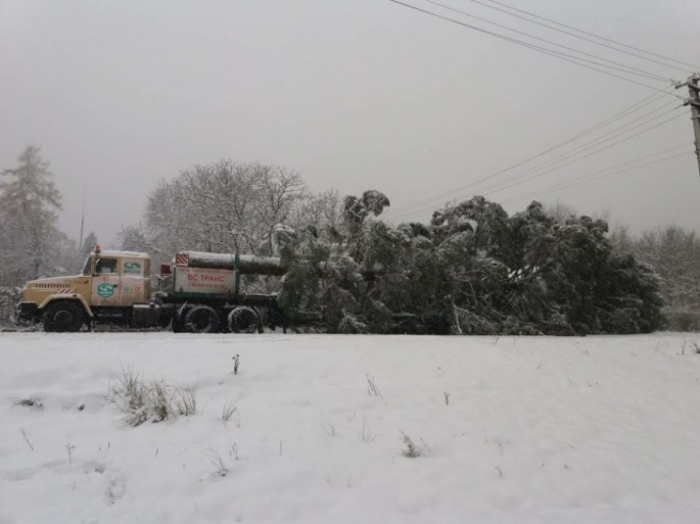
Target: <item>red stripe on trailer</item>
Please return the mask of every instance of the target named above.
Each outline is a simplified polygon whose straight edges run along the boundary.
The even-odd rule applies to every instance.
[[[185,266],[185,267],[189,265],[189,255],[185,253],[180,253],[176,255],[176,266]]]
[[[60,294],[69,294],[72,292],[71,289],[72,288],[62,288],[57,291]]]

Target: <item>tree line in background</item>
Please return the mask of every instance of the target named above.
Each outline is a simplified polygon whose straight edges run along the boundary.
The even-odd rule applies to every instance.
[[[304,322],[313,317],[319,329],[332,332],[372,333],[411,332],[478,334],[535,334],[640,333],[665,328],[697,329],[700,301],[699,239],[695,233],[673,226],[632,236],[625,227],[609,232],[607,223],[559,209],[549,210],[536,202],[510,217],[501,206],[480,196],[436,210],[429,223],[386,224],[380,216],[390,203],[384,194],[371,190],[358,197],[342,197],[336,192],[312,193],[297,173],[279,167],[223,161],[186,169],[171,180],[163,181],[149,194],[144,215],[138,224],[124,227],[117,238],[117,248],[149,252],[157,264],[168,262],[179,249],[281,256],[290,269],[283,282],[251,282],[267,290],[279,287],[281,304],[290,319]],[[17,167],[4,169],[0,181],[0,286],[6,290],[36,277],[76,273],[97,239],[91,233],[81,247],[58,230],[57,217],[62,201],[39,149],[31,145],[19,157]]]
[[[620,256],[631,255],[654,269],[660,282],[662,296],[664,300],[663,312],[669,324],[669,329],[683,331],[700,331],[700,239],[695,231],[689,231],[677,226],[670,226],[645,232],[637,236],[630,235],[627,227],[622,226],[611,231],[610,240],[616,255]]]

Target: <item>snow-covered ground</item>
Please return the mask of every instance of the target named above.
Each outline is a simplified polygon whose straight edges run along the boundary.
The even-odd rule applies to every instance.
[[[696,335],[566,338],[412,337],[266,335],[74,334],[0,334],[0,523],[221,523],[225,522],[376,523],[693,523],[700,522],[700,360]],[[112,376],[124,368],[131,368],[145,378],[196,384],[197,414],[172,421],[128,427],[114,404],[104,399]],[[225,404],[238,396],[237,411],[226,425],[221,419]],[[403,433],[422,449],[419,458],[406,457]],[[229,472],[221,477],[211,459],[219,456]],[[17,405],[17,400],[39,398],[44,407]],[[234,376],[232,356],[240,353],[240,372]],[[368,374],[381,395],[368,393]]]

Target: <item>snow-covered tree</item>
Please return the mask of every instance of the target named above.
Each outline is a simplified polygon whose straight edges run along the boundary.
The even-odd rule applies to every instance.
[[[343,203],[343,216],[345,224],[351,238],[359,234],[366,219],[372,216],[377,216],[381,214],[385,208],[390,206],[390,200],[382,193],[375,190],[369,190],[364,192],[361,197],[351,196],[345,196]]]
[[[615,255],[606,236],[606,222],[568,214],[553,218],[535,201],[526,210],[511,217],[498,205],[479,196],[435,212],[430,224],[404,223],[394,229],[376,219],[368,220],[357,198],[345,198],[346,240],[343,251],[332,251],[331,246],[312,235],[285,230],[282,236],[283,252],[290,269],[282,289],[281,304],[291,314],[316,313],[330,331],[387,333],[401,331],[472,334],[564,334],[648,332],[661,327],[659,282],[652,270],[632,257]]]
[[[96,235],[93,231],[90,231],[87,236],[86,236],[80,249],[80,259],[79,261],[81,265],[87,257],[95,248],[98,243],[98,239]]]
[[[61,208],[61,196],[54,184],[48,163],[41,156],[39,147],[29,145],[19,157],[17,167],[3,169],[0,184],[0,216],[3,226],[0,236],[0,281],[6,284],[20,285],[26,281],[57,270],[55,263],[58,246],[63,238],[57,228],[57,213]]]

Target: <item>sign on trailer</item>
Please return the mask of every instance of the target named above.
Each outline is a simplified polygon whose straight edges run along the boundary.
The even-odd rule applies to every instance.
[[[233,294],[235,291],[235,272],[230,270],[184,267],[177,267],[175,273],[174,291],[178,293]]]

